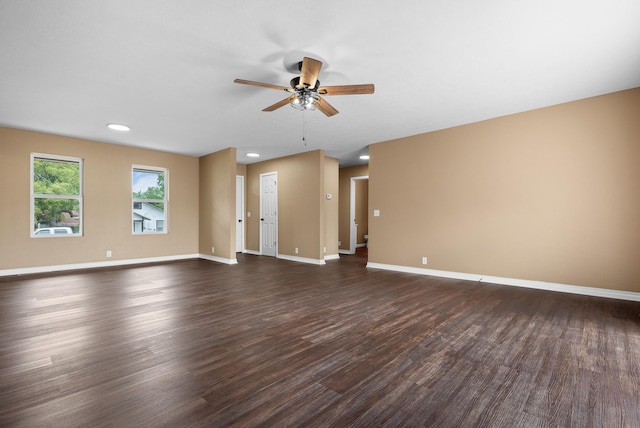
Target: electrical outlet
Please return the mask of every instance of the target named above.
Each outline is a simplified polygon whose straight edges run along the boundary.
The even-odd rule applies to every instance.
[[[295,251],[295,254],[298,254],[299,253],[299,249],[296,247],[294,251]]]
[[[108,258],[112,257],[112,252],[111,250],[107,250],[106,253],[106,257]]]
[[[338,241],[338,246],[341,247],[342,245],[341,241]]]
[[[213,246],[211,248],[211,253],[213,254],[215,250]]]
[[[324,253],[328,252],[327,251],[327,247],[326,246],[324,247],[323,248]]]
[[[427,264],[427,257],[422,257],[422,264],[425,265]]]

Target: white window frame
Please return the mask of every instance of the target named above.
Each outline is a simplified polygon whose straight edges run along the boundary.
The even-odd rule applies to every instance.
[[[168,168],[135,164],[132,165],[130,177],[131,183],[131,192],[132,198],[130,206],[132,210],[131,230],[133,235],[168,234],[168,228],[169,186],[169,172]],[[164,199],[150,199],[134,198],[133,195],[134,191],[133,186],[133,174],[136,170],[157,173],[162,173],[164,176]],[[163,222],[163,230],[159,231],[155,230],[151,231],[135,231],[135,213],[133,210],[134,204],[139,202],[140,203],[162,203],[164,207],[164,217],[161,221]]]
[[[35,238],[68,237],[78,237],[83,236],[84,217],[83,216],[84,168],[84,163],[82,158],[38,153],[31,153],[30,158],[30,237]],[[34,227],[35,207],[35,201],[37,198],[48,199],[74,199],[79,201],[79,226],[78,233],[68,234],[35,234],[36,228]],[[34,163],[36,159],[50,160],[54,161],[73,162],[79,164],[79,195],[42,194],[36,194],[34,191]]]

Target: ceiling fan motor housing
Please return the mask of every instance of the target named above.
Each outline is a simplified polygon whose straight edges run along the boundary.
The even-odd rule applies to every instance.
[[[293,89],[298,90],[305,88],[307,87],[306,86],[300,84],[300,76],[297,76],[290,80],[290,85]],[[313,88],[309,87],[307,89],[311,90],[312,91],[317,91],[320,85],[320,81],[316,78],[316,83]]]

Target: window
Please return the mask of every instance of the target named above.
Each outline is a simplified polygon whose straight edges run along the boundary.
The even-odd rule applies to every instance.
[[[82,235],[83,179],[83,163],[82,159],[61,156],[36,154],[31,154],[31,216],[32,220],[31,237],[52,236],[74,236]]]
[[[165,168],[150,167],[134,165],[132,169],[132,204],[133,208],[132,221],[132,230],[134,234],[153,233],[166,233],[167,231],[165,226],[167,218],[168,194],[168,172]]]

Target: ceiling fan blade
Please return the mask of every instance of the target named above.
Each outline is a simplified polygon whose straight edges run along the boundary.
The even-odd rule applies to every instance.
[[[327,86],[321,87],[317,90],[318,94],[329,96],[338,95],[374,94],[374,84],[360,84],[358,85]]]
[[[312,58],[304,57],[302,62],[300,80],[300,84],[306,85],[310,88],[314,88],[316,84],[319,73],[322,66],[322,62]]]
[[[265,83],[252,81],[241,79],[236,79],[235,78],[234,83],[256,86],[267,88],[279,90],[285,90],[283,91],[293,92],[292,88],[276,85]]]
[[[270,106],[263,109],[262,111],[270,112],[280,108],[290,103],[294,97],[295,96],[291,96],[291,97],[286,98]]]
[[[330,104],[327,101],[320,97],[319,96],[315,103],[316,108],[326,115],[326,116],[330,117],[338,113],[338,111]]]

